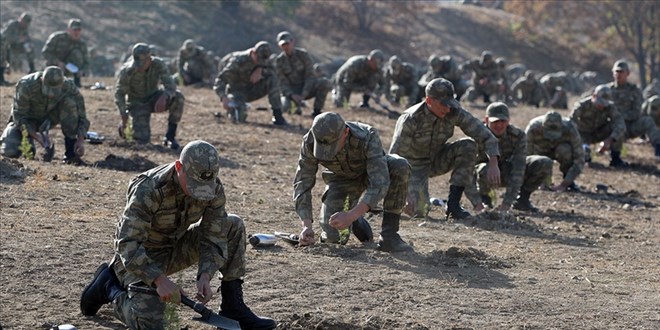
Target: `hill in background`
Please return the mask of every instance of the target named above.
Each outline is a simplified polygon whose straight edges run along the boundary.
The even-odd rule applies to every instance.
[[[602,52],[589,54],[575,45],[563,45],[551,35],[531,39],[517,36],[514,28],[523,19],[501,10],[446,2],[363,2],[362,12],[363,22],[368,28],[360,29],[356,7],[349,1],[310,2],[306,1],[133,1],[129,2],[107,1],[92,2],[72,1],[1,1],[0,19],[3,24],[27,10],[34,15],[30,33],[39,50],[51,32],[65,29],[68,19],[74,17],[81,18],[84,23],[83,36],[89,44],[107,55],[118,58],[134,43],[143,41],[158,46],[164,57],[173,56],[185,39],[191,38],[221,57],[228,52],[249,48],[260,40],[273,41],[280,30],[289,30],[298,38],[298,46],[306,48],[320,61],[344,59],[356,54],[365,54],[372,49],[380,48],[390,55],[397,54],[405,60],[422,65],[431,53],[453,55],[459,62],[477,56],[485,49],[491,50],[496,57],[504,56],[509,64],[521,62],[529,68],[544,72],[589,70],[598,72],[602,79],[609,79],[609,67],[613,58],[604,58]]]

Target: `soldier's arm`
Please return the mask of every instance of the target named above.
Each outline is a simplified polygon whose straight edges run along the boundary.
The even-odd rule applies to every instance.
[[[197,279],[204,273],[208,273],[212,279],[215,274],[226,262],[226,256],[223,256],[223,252],[227,247],[227,240],[228,226],[234,225],[227,220],[228,215],[225,208],[226,202],[226,198],[222,184],[219,184],[216,192],[216,196],[205,210],[200,223],[201,236],[200,245],[200,256],[198,266]]]
[[[316,173],[318,169],[318,162],[313,156],[312,146],[305,142],[309,139],[313,139],[311,132],[306,134],[303,138],[298,164],[294,180],[294,191],[293,198],[295,202],[295,206],[296,212],[302,221],[308,220],[311,222],[313,218],[312,207],[312,198],[311,191],[315,184],[316,180]]]
[[[122,118],[127,118],[128,116],[126,102],[126,96],[128,92],[130,80],[129,67],[125,66],[121,68],[117,76],[115,87],[115,103],[117,107],[119,113]]]
[[[389,150],[389,154],[397,154],[401,156],[405,157],[406,151],[412,150],[412,146],[415,142],[413,138],[413,127],[412,123],[406,120],[409,116],[409,114],[405,114],[400,116],[396,123],[391,144]]]
[[[276,71],[281,92],[282,95],[286,97],[290,97],[293,93],[292,89],[290,85],[289,79],[286,75],[283,69],[285,61],[287,61],[286,56],[283,52],[282,54],[276,58]]]
[[[77,108],[78,121],[77,130],[78,139],[84,139],[90,126],[90,122],[86,115],[86,110],[84,98],[82,94],[78,88],[74,85],[72,81],[67,80],[66,85],[66,93],[75,100]]]
[[[366,161],[366,168],[368,180],[367,188],[360,201],[368,205],[370,209],[375,208],[380,200],[384,198],[390,185],[390,179],[387,162],[381,141],[377,132],[372,128],[369,135],[369,139],[365,147]]]
[[[174,79],[170,73],[168,68],[164,61],[159,61],[157,67],[159,79],[164,88],[164,89],[170,99],[175,95],[177,89],[176,87],[176,83]]]
[[[570,143],[572,148],[573,158],[573,163],[567,172],[564,181],[569,182],[573,182],[579,175],[582,171],[584,166],[584,154],[583,143],[578,131],[574,124],[572,122],[568,122],[569,128],[571,132],[570,137]]]
[[[117,236],[114,243],[115,249],[127,271],[134,275],[149,286],[157,278],[164,273],[147,254],[143,243],[147,241],[153,217],[160,202],[159,197],[150,180],[145,177],[138,177],[130,184],[127,196],[127,203],[117,229]]]
[[[615,141],[623,140],[626,131],[626,127],[625,122],[623,117],[616,108],[615,104],[610,104],[609,108],[608,106],[609,115],[612,125],[612,132],[609,137]]]
[[[218,74],[215,81],[214,86],[214,90],[221,100],[225,97],[227,85],[239,78],[239,74],[240,68],[235,58],[231,58]]]
[[[89,55],[88,50],[86,43],[83,42],[81,45],[82,59],[82,65],[80,69],[81,71],[88,72],[90,67],[89,59]]]
[[[500,155],[498,140],[484,124],[480,120],[473,116],[466,110],[461,108],[458,114],[458,120],[457,124],[466,135],[474,139],[476,143],[483,145],[486,154],[489,158]]]
[[[304,84],[302,92],[302,96],[304,99],[310,97],[311,92],[315,82],[317,78],[314,73],[314,64],[311,57],[308,53],[304,52],[300,52],[302,60],[304,64],[304,71],[305,69],[304,78]]]
[[[524,175],[526,167],[527,145],[527,136],[522,132],[520,132],[519,141],[515,144],[510,161],[512,168],[506,189],[503,199],[503,204],[510,205],[515,201],[522,185],[524,179]]]
[[[52,33],[49,37],[44,45],[42,49],[42,55],[47,62],[59,62],[59,60],[54,52],[55,51],[56,43],[58,42],[57,33]]]
[[[25,125],[28,133],[32,134],[37,131],[37,127],[34,127],[29,121],[31,106],[30,101],[29,88],[25,82],[19,81],[17,85],[12,112],[12,116],[14,121],[18,127]]]
[[[178,56],[177,65],[178,71],[180,75],[183,75],[185,62],[186,62],[186,58],[184,54],[184,50],[183,49],[179,49]]]

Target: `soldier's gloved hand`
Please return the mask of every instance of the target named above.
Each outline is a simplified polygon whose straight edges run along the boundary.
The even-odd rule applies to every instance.
[[[128,116],[123,116],[122,115],[121,120],[118,126],[118,133],[120,137],[125,139],[126,138],[125,134],[125,130],[127,126]]]
[[[487,178],[490,184],[494,187],[499,187],[501,182],[499,166],[497,164],[497,157],[492,157],[487,170]]]
[[[613,139],[612,138],[608,138],[600,144],[600,147],[598,151],[599,154],[603,154],[611,148],[611,144],[613,143]]]

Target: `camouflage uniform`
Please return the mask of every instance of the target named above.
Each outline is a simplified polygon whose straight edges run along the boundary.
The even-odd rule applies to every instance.
[[[65,63],[63,64],[71,63],[77,66],[79,70],[78,72],[86,72],[89,68],[88,49],[86,43],[82,40],[75,40],[71,39],[66,31],[58,31],[51,34],[42,49],[42,55],[46,60],[46,65],[49,66],[51,65],[58,66],[58,61]]]
[[[11,67],[15,69],[22,69],[21,61],[25,58],[28,62],[30,73],[35,72],[34,57],[34,51],[32,42],[28,30],[31,19],[29,15],[24,13],[19,20],[9,20],[0,33],[2,37],[4,44],[3,54],[2,59],[11,61]],[[20,20],[27,20],[27,24],[22,25]]]
[[[384,76],[385,86],[383,88],[386,94],[386,98],[392,103],[399,104],[400,98],[406,96],[408,100],[407,107],[409,107],[419,102],[419,95],[418,74],[416,69],[411,63],[403,62],[397,57],[393,56],[390,60],[388,65],[385,70]]]
[[[177,63],[178,71],[179,75],[186,75],[189,77],[189,81],[184,81],[184,85],[189,85],[197,83],[205,83],[211,80],[211,73],[213,70],[213,64],[208,56],[207,57],[206,51],[203,47],[197,46],[193,43],[191,47],[184,43],[184,45],[179,49]],[[188,40],[185,42],[192,42],[192,40]]]
[[[29,133],[39,132],[40,126],[49,119],[52,127],[59,123],[66,143],[74,143],[77,138],[86,136],[90,123],[86,116],[84,99],[80,92],[71,80],[65,79],[58,95],[53,99],[49,99],[42,91],[44,82],[42,78],[46,71],[40,71],[25,76],[19,80],[16,86],[16,92],[9,122],[0,139],[2,154],[7,157],[17,157],[21,155],[20,147],[22,139],[21,126],[25,127]],[[73,151],[72,146],[68,146],[68,153],[67,157],[72,156]]]
[[[644,100],[647,100],[653,96],[660,95],[660,80],[656,79],[653,79],[649,85],[645,88],[643,92],[643,96]]]
[[[292,56],[287,56],[285,52],[281,52],[275,59],[276,65],[277,75],[282,95],[282,109],[285,113],[290,111],[292,102],[291,95],[297,94],[302,96],[304,100],[315,98],[313,107],[314,113],[319,113],[322,111],[327,95],[332,89],[332,84],[329,79],[322,77],[316,77],[314,70],[314,64],[311,57],[307,51],[301,48],[294,48]]]
[[[598,109],[594,104],[591,97],[587,97],[575,103],[570,117],[577,127],[578,132],[579,132],[584,143],[591,144],[603,141],[611,137],[616,142],[624,139],[626,128],[623,118],[616,108],[613,103],[609,102],[603,109]]]
[[[514,82],[512,86],[512,94],[518,101],[528,105],[532,105],[539,107],[541,103],[548,104],[548,98],[545,90],[542,84],[535,78],[533,74],[529,73],[522,77],[521,77]]]
[[[567,90],[570,83],[568,74],[563,71],[559,71],[559,72],[547,74],[540,78],[540,82],[544,87],[547,95],[549,99],[548,104],[549,107],[559,109],[568,109],[568,99]]]
[[[448,172],[453,169],[450,180],[451,185],[467,188],[473,184],[473,173],[476,160],[477,144],[483,144],[486,154],[492,156],[499,155],[497,140],[485,126],[465,109],[461,107],[452,107],[450,112],[442,119],[431,113],[424,102],[408,109],[398,118],[389,152],[393,154],[397,154],[407,159],[412,168],[411,176],[408,186],[409,194],[413,194],[418,209],[414,211],[416,216],[425,216],[429,209],[429,202],[428,179]],[[447,142],[453,135],[455,126],[459,126],[465,134],[470,137],[451,142]],[[471,199],[472,204],[475,205],[481,201]]]
[[[561,172],[565,181],[573,183],[583,170],[584,164],[584,152],[582,140],[575,124],[568,119],[562,118],[560,114],[554,111],[532,119],[525,130],[528,138],[527,151],[528,155],[539,155],[546,156],[559,162]]]
[[[376,208],[379,202],[383,199],[383,210],[387,213],[400,215],[406,199],[408,179],[410,174],[410,167],[405,159],[397,155],[385,154],[379,135],[373,127],[355,122],[346,122],[349,132],[344,146],[332,160],[321,160],[314,157],[315,138],[311,130],[304,136],[294,182],[294,196],[296,211],[301,219],[312,219],[312,200],[311,191],[315,184],[319,164],[325,167],[322,177],[326,185],[322,198],[322,205],[320,215],[323,241],[335,243],[339,241],[339,232],[329,224],[330,215],[345,210],[345,204],[348,197],[348,209],[352,208],[359,202],[364,202],[372,209]]]
[[[150,286],[160,274],[171,275],[198,263],[197,276],[207,272],[213,279],[215,272],[220,271],[223,282],[242,278],[245,273],[245,251],[246,247],[245,226],[242,219],[236,215],[228,214],[225,209],[226,199],[222,183],[216,177],[217,187],[213,199],[207,201],[195,199],[185,194],[176,180],[176,173],[173,162],[157,167],[134,178],[129,185],[126,197],[127,203],[117,230],[114,245],[116,253],[111,266],[123,288],[132,283],[142,282]],[[124,291],[117,296],[113,302],[116,315],[132,329],[162,329],[165,304],[156,296],[147,295]]]
[[[502,203],[508,205],[512,205],[518,196],[519,191],[525,191],[529,194],[537,190],[540,185],[548,178],[552,176],[552,159],[544,156],[534,155],[527,155],[527,138],[525,133],[522,129],[510,124],[503,135],[497,138],[499,147],[500,155],[498,162],[500,174],[501,185],[506,187],[506,191],[503,197]],[[478,148],[477,164],[475,168],[478,194],[482,196],[488,196],[491,189],[498,188],[492,186],[487,179],[488,159],[483,146],[479,145]],[[470,200],[476,200],[483,197],[476,196],[474,188],[466,190],[466,194]]]
[[[640,136],[645,134],[657,149],[660,144],[660,133],[653,119],[642,112],[642,95],[640,90],[636,85],[627,82],[621,86],[614,81],[607,84],[610,88],[612,92],[612,98],[617,110],[622,114],[626,127],[626,134],[625,139],[620,139],[612,146],[612,150],[621,151],[624,140]]]
[[[233,119],[238,122],[245,122],[247,117],[247,107],[246,103],[267,96],[274,117],[279,113],[280,118],[282,106],[280,96],[280,88],[275,69],[267,58],[270,54],[270,46],[268,46],[268,54],[258,55],[263,61],[255,64],[250,54],[256,47],[243,51],[233,52],[229,58],[224,57],[220,64],[221,68],[216,78],[213,89],[221,99],[226,96],[232,95],[235,103],[235,107],[238,112],[238,118]],[[262,68],[262,79],[255,84],[250,83],[250,77],[253,71],[258,68]],[[230,111],[229,116],[235,116]],[[263,50],[257,50],[258,53]]]
[[[369,65],[369,61],[368,56],[361,55],[357,55],[348,59],[339,69],[336,74],[334,93],[334,102],[336,107],[342,107],[350,100],[351,92],[360,92],[364,94],[364,98],[368,101],[370,95],[379,96],[384,94],[386,85],[383,73],[381,69],[373,70]]]
[[[660,95],[655,95],[646,100],[642,106],[645,114],[649,116],[655,121],[656,127],[660,127]]]
[[[506,79],[499,65],[492,59],[492,55],[490,52],[484,51],[481,59],[474,59],[468,62],[468,67],[473,71],[472,86],[468,88],[464,97],[468,101],[473,102],[480,96],[484,96],[484,102],[489,103],[491,102],[490,97],[492,95],[497,95],[502,87],[506,85]]]
[[[133,136],[138,143],[149,143],[151,138],[150,121],[151,113],[155,111],[154,106],[161,95],[165,94],[169,97],[166,108],[169,113],[168,120],[168,133],[173,139],[178,124],[182,117],[185,99],[184,95],[178,90],[165,62],[160,58],[151,56],[152,63],[146,71],[141,72],[134,67],[134,59],[127,61],[119,70],[115,87],[115,103],[120,114],[123,117],[129,114],[132,118],[133,128]],[[163,89],[159,89],[159,84],[163,84]]]

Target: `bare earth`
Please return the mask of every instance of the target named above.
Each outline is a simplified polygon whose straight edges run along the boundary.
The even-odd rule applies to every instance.
[[[444,220],[442,209],[433,209],[428,220],[402,220],[401,236],[416,247],[413,254],[390,254],[377,251],[374,244],[361,244],[353,236],[345,246],[319,244],[300,249],[281,242],[270,248],[248,248],[248,271],[244,285],[246,302],[255,312],[276,319],[281,329],[660,329],[660,234],[659,230],[660,172],[649,144],[630,140],[625,159],[638,164],[631,170],[610,170],[607,156],[598,156],[577,180],[583,193],[537,192],[531,197],[542,213],[485,214],[462,222]],[[153,145],[139,146],[116,138],[117,116],[111,91],[83,90],[92,129],[107,138],[102,145],[87,145],[86,166],[62,165],[63,137],[58,130],[50,131],[57,145],[55,161],[3,159],[0,180],[0,320],[4,329],[42,329],[67,322],[81,329],[125,329],[114,317],[110,306],[104,306],[96,317],[82,317],[79,311],[79,295],[99,264],[112,258],[112,239],[123,205],[128,180],[139,172],[176,159],[178,154],[160,145],[166,123],[166,115],[155,115],[152,120]],[[217,146],[223,158],[220,175],[228,195],[228,211],[244,217],[248,233],[296,232],[300,230],[292,199],[292,186],[301,138],[311,123],[308,109],[304,116],[286,116],[292,126],[283,130],[270,125],[270,112],[254,110],[259,106],[267,106],[264,99],[254,103],[246,124],[234,125],[212,115],[221,109],[212,90],[183,88],[187,100],[178,138],[183,143],[202,138]],[[379,130],[386,149],[389,145],[395,121],[378,111],[339,109],[344,118],[371,124]],[[520,127],[548,109],[519,107],[512,109],[513,123]],[[1,87],[0,122],[6,123],[11,107],[14,87]],[[205,325],[189,320],[195,313],[183,306],[177,308],[181,329],[209,329]],[[195,268],[172,277],[189,293],[194,293]],[[447,175],[431,180],[431,192],[434,197],[447,198]],[[485,113],[483,104],[465,106],[480,118]],[[323,185],[319,174],[314,201],[317,210]],[[372,215],[368,220],[377,233],[380,229],[380,218]],[[598,182],[610,186],[607,193],[595,191]],[[209,305],[216,311],[220,302],[214,298]],[[555,165],[554,181],[561,177]],[[103,82],[113,86],[111,77]],[[336,110],[328,103],[326,110]]]

